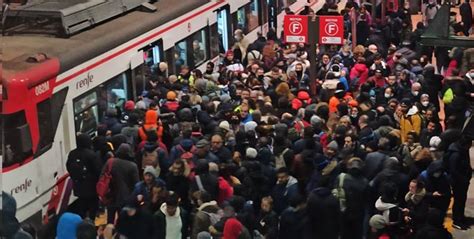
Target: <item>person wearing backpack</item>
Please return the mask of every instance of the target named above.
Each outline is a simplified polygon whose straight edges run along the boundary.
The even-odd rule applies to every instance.
[[[368,181],[363,174],[364,163],[360,158],[354,157],[349,160],[346,167],[347,168],[347,172],[343,178],[339,176],[334,184],[335,186],[340,185],[341,179],[343,179],[342,187],[344,191],[345,201],[345,211],[341,215],[342,223],[343,227],[341,229],[341,239],[362,239],[364,234],[363,229],[363,225],[365,213],[367,207],[368,195],[369,192]]]
[[[133,154],[129,145],[123,142],[116,151],[116,158],[112,158],[107,162],[102,171],[102,173],[109,171],[111,178],[109,184],[109,191],[108,196],[109,202],[107,205],[107,223],[114,223],[115,215],[127,201],[132,193],[135,185],[139,180],[138,167],[133,161]]]
[[[194,153],[196,152],[196,148],[193,141],[190,139],[182,139],[181,141],[170,150],[169,162],[170,164],[179,159],[183,159],[183,157],[190,160],[194,157]]]
[[[95,186],[99,178],[102,165],[101,161],[97,154],[92,149],[92,139],[86,134],[81,134],[76,137],[77,148],[73,150],[68,154],[68,158],[66,163],[66,167],[72,180],[73,184],[74,195],[78,198],[75,204],[76,207],[74,211],[82,217],[89,217],[94,221],[98,207],[98,198],[95,190]]]
[[[209,172],[209,164],[205,159],[201,159],[196,162],[196,166],[194,170],[195,175],[192,179],[191,186],[190,184],[191,193],[198,191],[204,191],[208,192],[213,200],[217,200],[219,193],[219,185],[218,178],[214,175]]]
[[[209,231],[209,227],[215,225],[222,217],[221,210],[217,204],[217,202],[213,200],[210,194],[204,191],[199,191],[194,194],[196,198],[197,204],[197,211],[194,216],[192,225],[191,239],[196,239],[198,234],[199,233],[205,231]]]
[[[157,110],[152,108],[154,105],[156,108],[156,104],[150,104],[150,108],[145,114],[145,120],[144,125],[140,127],[138,131],[140,140],[144,141],[145,139],[146,141],[147,137],[146,131],[152,130],[157,132],[158,138],[158,139],[162,140],[163,132],[163,128],[158,121],[158,114]]]
[[[143,147],[136,156],[138,164],[142,170],[147,166],[151,166],[155,169],[157,177],[161,175],[165,175],[168,171],[169,164],[167,154],[165,150],[158,144],[156,140],[156,135],[151,137],[150,133],[154,134],[153,130],[148,132],[148,139],[143,146]]]

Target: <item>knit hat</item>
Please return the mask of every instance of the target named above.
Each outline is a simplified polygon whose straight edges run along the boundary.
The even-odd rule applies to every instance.
[[[246,149],[246,157],[250,159],[254,159],[256,158],[258,153],[256,149],[254,148],[250,148],[250,147]]]
[[[126,143],[121,143],[116,152],[116,156],[119,158],[124,159],[133,158],[133,153],[130,145]]]
[[[230,218],[225,222],[223,234],[223,238],[228,239],[237,239],[241,233],[243,228],[243,226],[237,219],[233,218]]]
[[[172,91],[168,91],[166,96],[167,100],[176,100],[177,95],[176,92]]]
[[[323,121],[319,116],[315,115],[313,115],[310,120],[311,125],[317,125],[322,123]]]
[[[155,169],[154,167],[153,169],[153,167],[149,165],[150,166],[146,166],[144,170],[144,175],[149,174],[150,174],[154,177],[156,178],[157,177],[157,173]]]
[[[137,102],[135,107],[137,107],[135,108],[141,110],[145,110],[147,109],[146,104],[144,101],[141,100]]]
[[[134,101],[130,100],[128,102],[127,100],[125,104],[124,105],[124,109],[130,111],[134,109],[135,108],[135,104]]]
[[[197,148],[203,148],[209,145],[209,141],[205,139],[202,139],[198,141],[196,145]]]
[[[430,147],[429,150],[432,151],[437,151],[439,146],[441,142],[441,138],[437,136],[433,136],[433,138],[432,136],[429,142]]]
[[[383,216],[381,215],[376,214],[370,218],[369,225],[374,228],[377,229],[382,229],[386,227],[387,226],[387,222]]]
[[[230,126],[229,122],[224,120],[225,121],[221,121],[219,125],[219,128],[223,129],[227,131],[230,131]]]
[[[209,165],[209,172],[219,172],[219,167],[216,163],[212,162],[210,162]]]
[[[335,141],[331,141],[327,146],[328,149],[337,150],[338,150],[338,143]]]
[[[256,122],[252,121],[250,121],[246,123],[245,124],[244,126],[245,132],[254,131],[256,130],[254,129],[258,126]]]

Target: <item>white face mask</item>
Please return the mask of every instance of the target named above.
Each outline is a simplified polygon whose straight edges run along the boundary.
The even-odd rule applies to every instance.
[[[419,94],[419,91],[412,91],[412,93],[415,97],[416,96]]]
[[[429,105],[429,101],[424,101],[420,103],[425,107],[427,107]]]
[[[391,94],[385,93],[384,96],[386,98],[391,98]]]

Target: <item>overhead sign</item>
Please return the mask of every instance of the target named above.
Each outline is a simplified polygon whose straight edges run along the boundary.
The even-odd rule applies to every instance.
[[[308,17],[306,16],[292,15],[286,15],[284,19],[284,42],[287,43],[308,43]]]
[[[343,17],[341,16],[320,16],[319,27],[320,27],[319,31],[320,33],[319,40],[319,44],[334,44],[341,45],[343,44],[344,34],[344,28]]]

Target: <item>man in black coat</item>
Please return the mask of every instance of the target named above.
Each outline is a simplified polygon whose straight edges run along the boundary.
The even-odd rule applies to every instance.
[[[461,17],[461,20],[463,24],[464,30],[463,32],[465,36],[469,36],[469,32],[472,26],[473,17],[472,13],[472,9],[469,0],[465,0],[465,2],[461,4],[459,9]]]
[[[464,213],[465,206],[467,198],[467,192],[469,187],[469,183],[472,175],[472,169],[470,165],[469,148],[471,144],[471,140],[465,139],[464,137],[456,142],[451,144],[445,154],[444,159],[448,166],[448,172],[451,182],[454,200],[453,207],[453,227],[460,229],[467,229],[466,221]]]
[[[73,184],[74,195],[78,197],[78,198],[74,205],[72,210],[83,218],[88,217],[94,221],[98,207],[98,198],[96,192],[96,185],[101,172],[102,165],[101,160],[98,156],[92,149],[92,139],[86,134],[81,134],[76,137],[77,148],[71,151],[68,155],[66,166],[72,180]]]
[[[359,158],[352,158],[348,161],[347,168],[347,173],[344,178],[343,187],[345,193],[346,203],[346,209],[342,215],[342,225],[343,225],[341,237],[343,239],[358,239],[363,238],[363,226],[365,211],[367,207],[369,189],[368,191],[368,180],[363,175],[363,161]],[[334,185],[339,185],[340,177],[336,181]]]
[[[132,194],[135,185],[139,180],[139,176],[138,169],[137,165],[133,161],[133,154],[130,145],[123,143],[117,148],[116,154],[117,159],[108,159],[113,160],[112,165],[111,171],[112,179],[110,183],[110,191],[111,201],[110,205],[107,205],[108,216],[107,221],[109,223],[113,223],[115,216],[115,212],[119,211],[129,199]],[[106,170],[107,166],[107,162],[103,169]]]
[[[308,222],[310,223],[310,227],[308,231],[309,236],[305,238],[314,238],[337,239],[339,235],[340,227],[340,211],[339,200],[335,198],[332,194],[330,189],[326,187],[318,187],[312,191],[309,195],[307,202],[307,208]]]
[[[190,186],[191,190],[191,194],[197,191],[205,191],[209,193],[212,199],[213,200],[217,200],[218,195],[219,191],[219,187],[218,178],[215,176],[209,173],[209,165],[206,159],[199,159],[196,164],[195,171],[196,176]]]

